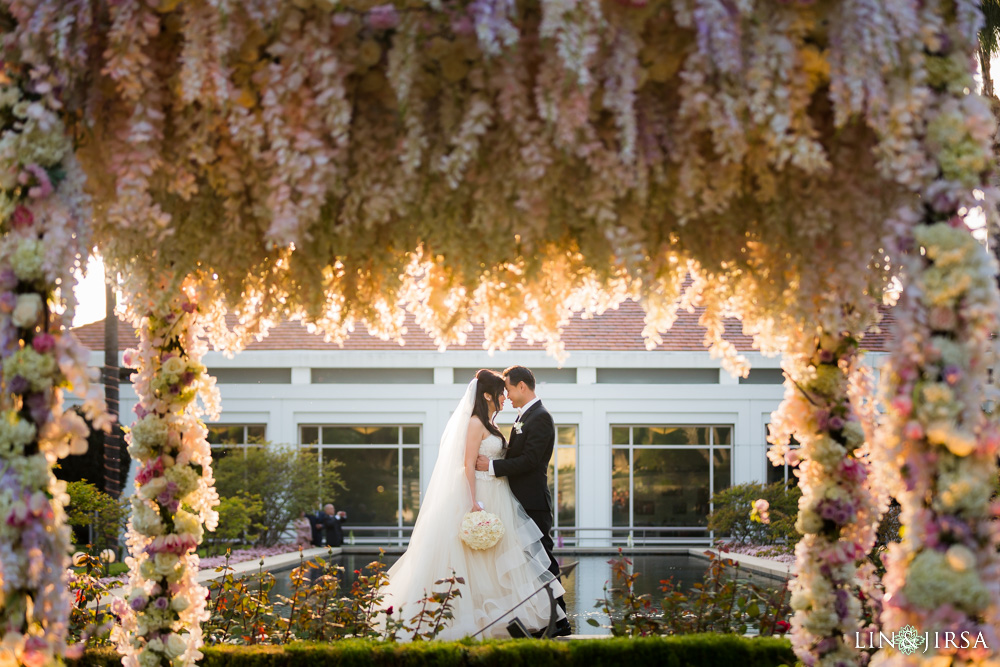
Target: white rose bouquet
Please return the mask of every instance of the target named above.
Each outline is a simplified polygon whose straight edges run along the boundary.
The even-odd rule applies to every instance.
[[[503,536],[505,531],[502,521],[494,514],[482,510],[466,513],[462,521],[460,532],[461,539],[472,549],[485,550],[494,547]]]

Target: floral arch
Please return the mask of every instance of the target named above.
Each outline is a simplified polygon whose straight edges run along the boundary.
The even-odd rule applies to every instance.
[[[141,404],[128,441],[140,468],[130,530],[131,606],[116,634],[127,666],[190,665],[199,657],[205,592],[195,583],[196,546],[216,522],[211,458],[201,417],[218,411],[217,393],[199,358],[211,345],[233,352],[281,318],[301,319],[336,342],[360,325],[383,337],[400,338],[405,310],[443,345],[462,342],[473,321],[484,323],[489,347],[502,348],[519,332],[560,356],[559,330],[573,312],[599,312],[632,297],[647,310],[647,342],[655,347],[681,307],[703,305],[708,344],[733,373],[748,367],[722,337],[724,317],[738,316],[763,352],[784,352],[787,396],[774,419],[776,444],[798,438],[803,470],[793,624],[795,649],[806,664],[856,664],[867,660],[852,643],[861,619],[855,593],[869,578],[862,565],[890,491],[902,503],[905,540],[890,554],[881,627],[982,632],[995,647],[1000,580],[990,500],[1000,439],[994,419],[982,411],[998,313],[996,266],[963,221],[976,206],[993,215],[992,114],[972,89],[980,3],[967,0],[521,0],[446,1],[218,0],[5,0],[3,81],[0,90],[0,345],[3,387],[0,427],[0,604],[5,646],[21,663],[40,664],[62,655],[67,606],[58,563],[66,563],[65,494],[50,473],[53,462],[81,444],[87,427],[60,407],[63,387],[91,393],[85,405],[94,424],[106,426],[99,389],[88,382],[84,354],[67,330],[73,311],[72,272],[93,245],[125,281],[127,315],[141,333],[141,349],[129,352]],[[899,280],[897,349],[882,379],[887,412],[877,425],[872,381],[860,363],[858,343]],[[952,650],[954,664],[972,664],[993,651]],[[876,661],[920,660],[880,654]]]

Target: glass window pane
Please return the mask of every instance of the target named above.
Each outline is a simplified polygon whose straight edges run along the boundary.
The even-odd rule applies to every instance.
[[[629,444],[629,427],[612,427],[612,444],[617,445],[625,445]]]
[[[322,428],[322,444],[390,444],[394,445],[399,443],[399,426],[377,427],[369,427],[357,426],[353,427],[327,426]]]
[[[420,426],[408,426],[402,428],[403,444],[420,444]]]
[[[629,454],[628,449],[612,449],[612,526],[629,526],[629,503],[630,499],[629,482]]]
[[[710,499],[708,449],[636,449],[634,453],[635,462],[633,474],[634,486],[633,492],[634,526],[706,526]]]
[[[633,444],[660,445],[709,445],[709,439],[708,428],[695,426],[664,426],[660,427],[633,427]]]
[[[243,444],[245,441],[244,426],[222,425],[210,425],[208,428],[208,440],[210,444]]]
[[[713,449],[713,464],[714,486],[713,493],[718,493],[732,485],[732,475],[731,471],[732,451],[728,449]]]
[[[314,445],[319,443],[319,427],[313,426],[304,426],[300,428],[301,434],[301,444],[306,445]]]
[[[577,426],[557,426],[557,445],[577,445]]]
[[[260,443],[265,440],[266,432],[266,427],[262,425],[247,426],[247,443]]]
[[[351,524],[360,526],[365,525],[397,526],[398,496],[398,449],[342,449],[326,447],[324,451],[324,462],[335,458],[344,464],[339,471],[348,488],[341,495],[337,505],[346,511]]]
[[[774,466],[768,457],[766,460],[766,484],[772,484],[776,482],[783,482],[785,479],[785,472],[788,466],[784,465]]]
[[[557,447],[558,457],[559,485],[558,494],[554,497],[557,507],[558,525],[563,526],[576,526],[576,456],[577,452],[575,447]]]
[[[728,426],[722,427],[714,427],[714,445],[732,445],[732,428]]]
[[[420,504],[420,468],[419,464],[420,450],[413,448],[403,449],[402,456],[403,460],[402,519],[402,524],[407,526],[414,525]]]

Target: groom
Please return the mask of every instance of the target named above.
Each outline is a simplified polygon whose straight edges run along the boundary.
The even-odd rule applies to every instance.
[[[552,502],[547,480],[547,472],[555,441],[555,428],[552,418],[534,393],[535,379],[530,370],[522,366],[512,366],[503,372],[508,397],[514,407],[519,410],[511,435],[506,458],[491,460],[481,455],[477,458],[476,469],[498,476],[507,476],[513,494],[542,533],[542,544],[550,561],[549,571],[558,578],[561,570],[552,554],[553,542],[550,533],[553,521]],[[572,634],[571,626],[565,618],[558,621],[554,636],[566,636]],[[561,595],[556,601],[565,613],[566,605]]]

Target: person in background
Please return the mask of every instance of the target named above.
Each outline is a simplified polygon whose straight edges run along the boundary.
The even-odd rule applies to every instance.
[[[313,519],[307,516],[306,512],[303,510],[300,515],[300,517],[293,522],[293,527],[295,531],[295,544],[299,546],[306,547],[312,543],[313,531]]]
[[[342,526],[347,517],[344,511],[336,512],[334,504],[326,504],[324,507],[324,518],[326,545],[332,547],[340,547],[343,543],[343,530]]]

